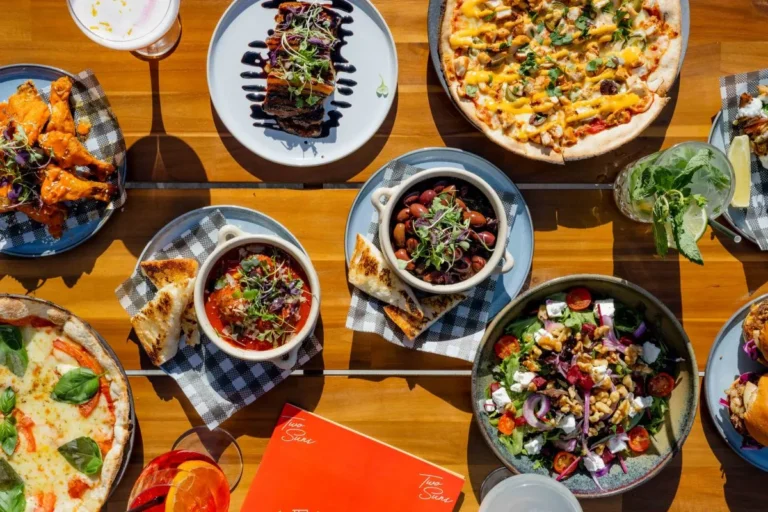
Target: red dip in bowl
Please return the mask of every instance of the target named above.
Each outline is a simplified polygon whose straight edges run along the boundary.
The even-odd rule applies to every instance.
[[[275,247],[257,244],[252,244],[228,251],[214,264],[206,282],[204,299],[206,315],[211,325],[223,340],[238,348],[261,351],[273,349],[284,344],[303,328],[310,313],[312,297],[307,278],[302,268],[290,255]]]

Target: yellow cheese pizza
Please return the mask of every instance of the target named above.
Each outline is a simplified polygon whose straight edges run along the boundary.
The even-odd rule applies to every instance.
[[[658,115],[669,99],[666,95],[675,80],[682,52],[680,0],[447,0],[441,31],[440,48],[442,66],[452,96],[467,117],[497,143],[514,152],[535,159],[557,163],[596,156],[616,148],[639,135]]]
[[[16,512],[96,512],[102,508],[119,471],[131,431],[128,385],[118,366],[86,324],[69,314],[42,301],[13,297],[1,297],[0,303],[0,509]]]

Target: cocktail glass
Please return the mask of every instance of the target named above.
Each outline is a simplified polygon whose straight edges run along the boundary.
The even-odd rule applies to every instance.
[[[168,55],[176,46],[180,40],[182,29],[179,13],[180,0],[103,0],[99,2],[92,0],[67,0],[71,16],[83,33],[96,43],[112,49],[131,51],[143,58],[158,59]]]
[[[727,177],[730,185],[724,188],[718,188],[714,186],[699,173],[694,174],[693,180],[690,186],[692,194],[699,194],[707,198],[707,203],[705,208],[708,218],[713,219],[722,214],[732,198],[735,190],[734,172],[729,160],[723,152],[714,146],[700,142],[684,142],[662,151],[644,157],[626,166],[618,175],[614,187],[614,196],[617,206],[624,215],[635,221],[645,223],[651,223],[653,219],[653,209],[656,197],[650,196],[632,199],[632,192],[639,184],[643,169],[651,165],[664,166],[676,173],[682,172],[690,159],[697,153],[703,149],[711,150],[713,155],[712,163]]]

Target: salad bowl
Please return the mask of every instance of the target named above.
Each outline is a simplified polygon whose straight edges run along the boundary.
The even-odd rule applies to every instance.
[[[509,237],[509,225],[504,205],[498,193],[483,179],[467,171],[455,168],[442,167],[421,172],[405,180],[400,184],[391,188],[382,187],[373,192],[371,200],[378,213],[379,221],[379,240],[383,254],[389,266],[411,287],[430,294],[452,294],[464,292],[480,284],[493,274],[506,273],[512,270],[515,260],[507,248]],[[392,228],[393,222],[401,222],[397,212],[408,201],[407,196],[421,194],[422,189],[437,180],[448,182],[463,183],[472,188],[486,201],[490,212],[496,220],[495,232],[493,248],[481,269],[462,280],[448,284],[435,284],[419,278],[412,272],[401,265],[403,261],[397,257]],[[470,224],[470,232],[475,233]],[[414,217],[412,220],[423,221]]]
[[[624,445],[625,452],[619,452],[618,463],[608,461],[604,471],[590,474],[578,461],[567,474],[558,478],[579,498],[595,498],[621,494],[648,481],[660,472],[681,449],[693,425],[698,404],[699,390],[698,368],[692,346],[684,330],[671,311],[661,302],[645,290],[624,280],[610,276],[586,274],[563,277],[552,280],[528,291],[517,298],[501,311],[488,327],[474,362],[472,372],[472,402],[474,415],[485,441],[503,464],[511,471],[518,474],[533,473],[558,477],[542,462],[542,457],[527,456],[527,449],[518,455],[513,455],[499,433],[500,428],[493,424],[487,409],[488,390],[495,381],[494,368],[498,371],[497,341],[504,336],[506,327],[513,322],[535,314],[541,304],[552,304],[545,301],[555,295],[581,288],[585,288],[595,295],[611,299],[637,312],[640,323],[664,343],[669,352],[663,352],[665,361],[670,361],[675,369],[665,396],[667,408],[660,416],[655,434],[645,438],[645,445],[642,450],[635,450],[630,428],[628,441],[632,451]],[[564,442],[556,437],[564,431],[555,427],[545,442],[544,458],[558,450],[547,443]],[[594,440],[590,438],[583,440],[590,444],[590,453],[599,442]],[[649,395],[655,396],[650,379],[646,384]],[[651,417],[651,409],[646,409],[638,415]],[[526,420],[522,418],[521,431],[528,431]],[[582,448],[570,449],[576,455],[584,453]],[[649,335],[636,334],[638,340]],[[541,394],[529,392],[528,397]],[[624,459],[622,455],[633,454]],[[608,451],[607,444],[602,451]]]
[[[320,286],[318,276],[308,256],[300,249],[291,243],[277,236],[246,233],[234,225],[228,224],[219,230],[216,248],[201,265],[194,289],[194,305],[200,328],[205,335],[220,349],[231,356],[248,361],[268,361],[283,369],[291,369],[295,364],[303,341],[313,333],[318,320],[320,309]],[[305,276],[311,293],[311,300],[309,310],[302,314],[304,325],[281,345],[267,350],[259,349],[255,350],[238,346],[224,339],[210,321],[207,307],[206,288],[217,264],[235,250],[249,248],[255,246],[271,247],[278,250],[290,257]]]

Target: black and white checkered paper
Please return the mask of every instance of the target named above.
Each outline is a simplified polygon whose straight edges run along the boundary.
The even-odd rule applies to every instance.
[[[727,153],[733,138],[737,134],[733,124],[737,117],[739,106],[739,99],[742,93],[749,92],[754,98],[758,96],[757,85],[768,85],[768,70],[761,70],[724,77],[720,78],[720,87],[722,103],[722,126],[724,143]],[[752,158],[752,189],[750,206],[746,211],[745,218],[746,230],[753,235],[762,251],[768,250],[768,171],[762,166],[757,158]]]
[[[292,371],[301,367],[322,350],[322,345],[314,335],[310,336],[300,348],[295,368],[283,370],[269,362],[249,362],[234,358],[222,351],[201,332],[201,343],[195,346],[189,346],[183,343],[175,357],[161,366],[162,370],[175,379],[205,423],[211,429],[215,428],[243,407],[253,402],[288,377]],[[215,211],[158,252],[150,256],[148,260],[180,258],[195,258],[200,264],[215,250],[219,229],[226,225],[226,219],[219,211]],[[153,286],[137,267],[133,275],[116,289],[116,295],[120,303],[132,317],[148,302],[153,298],[156,292]]]
[[[485,331],[496,286],[501,275],[493,275],[478,286],[465,293],[468,297],[413,341],[409,340],[396,325],[385,316],[383,303],[354,288],[346,323],[346,327],[355,331],[376,333],[392,343],[417,350],[472,361]],[[394,160],[385,171],[381,187],[394,187],[406,179],[423,170]],[[516,202],[513,194],[498,191],[508,215],[508,221],[510,231],[519,205]],[[378,213],[375,212],[367,232],[362,234],[379,246],[378,233]]]
[[[119,195],[109,203],[91,200],[84,200],[68,203],[69,213],[64,229],[70,229],[102,219],[111,211],[121,208],[126,200],[125,188],[120,170],[125,161],[126,145],[116,117],[98,80],[92,70],[85,70],[75,77],[70,99],[70,105],[74,106],[73,111],[75,123],[85,120],[91,123],[91,130],[84,145],[95,157],[112,163],[118,170],[111,175],[110,182],[119,186]],[[56,241],[42,224],[33,221],[22,212],[0,214],[0,250],[8,249],[32,242],[52,244]],[[38,91],[45,101],[49,101],[50,87]]]

